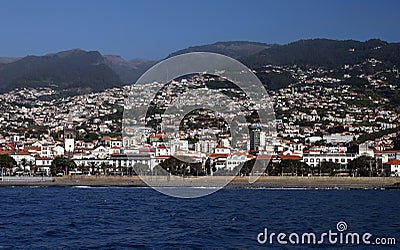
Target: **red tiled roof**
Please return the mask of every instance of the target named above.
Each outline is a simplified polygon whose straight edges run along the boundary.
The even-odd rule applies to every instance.
[[[28,146],[24,147],[24,150],[29,151],[30,150],[35,151],[39,151],[42,149],[39,147],[31,146]]]
[[[154,152],[156,151],[153,149],[139,149],[139,152],[143,153],[146,152],[151,152],[149,153]]]
[[[396,153],[400,153],[400,150],[385,150],[381,151],[377,150],[374,150],[374,153],[377,154],[387,154]]]
[[[209,157],[216,158],[220,158],[227,157],[230,155],[228,154],[221,154],[213,153],[209,155],[211,156]]]
[[[261,154],[257,156],[257,159],[260,160],[269,160],[274,158],[275,156],[273,155]]]
[[[385,164],[390,165],[400,165],[400,160],[394,159],[393,159],[389,161]]]
[[[168,159],[172,157],[168,155],[158,155],[160,156],[155,156],[156,159]]]
[[[277,156],[283,160],[301,160],[302,158],[302,157],[295,155],[279,155]]]
[[[35,160],[54,160],[52,158],[46,157],[36,157]]]
[[[232,155],[230,156],[241,156],[245,155],[247,158],[249,155],[249,154],[242,152],[234,152],[230,154]],[[250,157],[252,157],[251,154]]]
[[[87,148],[81,147],[77,147],[76,146],[75,151],[81,151],[79,150],[86,151],[84,150],[89,151],[94,149],[92,148]]]

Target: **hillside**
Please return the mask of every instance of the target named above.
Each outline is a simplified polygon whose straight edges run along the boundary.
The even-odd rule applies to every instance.
[[[5,91],[19,87],[51,87],[62,92],[66,91],[70,93],[78,93],[102,90],[113,86],[117,86],[122,83],[120,77],[106,64],[104,59],[99,52],[93,51],[88,52],[78,49],[71,50],[43,56],[28,56],[16,61],[10,63],[4,64],[0,66],[0,91]]]
[[[302,40],[284,45],[270,45],[262,43],[238,41],[226,42],[219,42],[211,44],[191,47],[171,53],[169,57],[190,52],[210,52],[222,54],[235,58],[258,72],[258,76],[267,88],[274,89],[285,87],[294,81],[292,75],[287,72],[279,73],[273,72],[267,73],[261,68],[266,65],[287,66],[296,65],[305,69],[309,67],[320,67],[333,70],[339,75],[348,74],[348,70],[341,69],[345,65],[354,65],[362,63],[372,58],[380,61],[380,67],[361,66],[361,73],[381,70],[387,68],[400,67],[400,43],[389,43],[378,39],[374,39],[363,42],[351,40],[342,41],[323,39],[312,39],[308,40]],[[62,94],[67,95],[99,91],[116,86],[133,83],[149,68],[157,62],[155,61],[143,59],[135,59],[128,61],[117,55],[102,55],[96,51],[86,51],[75,49],[41,56],[28,56],[21,58],[0,58],[0,93],[20,87],[51,87]]]
[[[135,82],[145,71],[156,63],[155,61],[143,59],[133,59],[129,61],[124,60],[122,57],[115,55],[106,55],[102,57],[104,57],[106,65],[108,66],[119,76],[123,83],[130,84]]]
[[[369,40],[365,42],[350,40],[343,41],[323,39],[313,39],[309,40],[302,40],[285,45],[274,46],[242,59],[243,63],[251,67],[258,67],[269,64],[278,65],[294,65],[332,68],[341,66],[347,64],[351,65],[363,62],[369,58],[373,58],[394,65],[400,66],[400,43],[389,43],[376,39]]]
[[[262,43],[242,41],[231,41],[229,42],[218,42],[211,44],[206,45],[194,46],[181,50],[177,51],[173,53],[168,56],[169,57],[191,52],[209,52],[222,54],[233,58],[238,59],[256,54],[262,51],[271,47],[272,46]]]

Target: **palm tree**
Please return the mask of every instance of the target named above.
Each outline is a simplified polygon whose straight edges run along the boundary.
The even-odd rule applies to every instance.
[[[106,175],[106,171],[108,167],[107,165],[109,165],[107,163],[103,162],[102,162],[100,167],[101,167],[102,170],[104,175]]]
[[[93,174],[94,176],[97,171],[95,171],[97,167],[95,163],[96,162],[90,162],[90,167],[92,176]]]
[[[34,173],[36,170],[36,168],[34,167],[36,167],[34,162],[32,161],[28,161],[28,165],[29,167],[30,173]]]
[[[26,172],[27,160],[24,158],[23,158],[20,163],[20,164],[22,167],[22,171],[25,173]]]
[[[79,172],[83,173],[85,169],[86,168],[84,164],[83,163],[78,166],[78,171],[81,171]]]

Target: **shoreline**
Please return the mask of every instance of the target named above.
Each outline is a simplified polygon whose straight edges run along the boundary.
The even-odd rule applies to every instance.
[[[222,186],[229,189],[254,188],[296,188],[315,189],[317,188],[326,189],[400,189],[400,177],[322,177],[316,176],[310,177],[288,176],[262,176],[254,183],[249,182],[249,177],[234,177],[225,187],[224,184],[228,182],[231,177],[221,176],[211,176],[196,178],[191,177],[187,178],[182,178],[159,176],[147,177],[147,184],[137,176],[68,176],[66,177],[49,177],[45,179],[35,178],[37,179],[23,178],[4,178],[3,182],[0,179],[0,187],[74,187],[78,186],[99,187],[146,187],[153,186],[157,187],[176,188],[194,187],[213,188]]]

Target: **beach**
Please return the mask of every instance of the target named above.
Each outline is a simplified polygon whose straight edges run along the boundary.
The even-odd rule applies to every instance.
[[[0,181],[0,187],[15,186],[35,186],[58,187],[88,186],[95,187],[145,187],[149,186],[162,187],[213,187],[238,188],[322,188],[326,189],[330,188],[345,189],[365,189],[382,188],[395,189],[400,188],[400,178],[396,177],[323,177],[315,176],[309,177],[287,176],[261,176],[254,182],[254,177],[241,177],[219,176],[211,176],[195,178],[194,177],[182,178],[173,176],[169,177],[165,176],[146,176],[145,182],[138,176],[67,176],[63,177],[47,177],[43,178],[35,177],[27,177],[23,178],[17,177],[4,177],[3,181]]]

